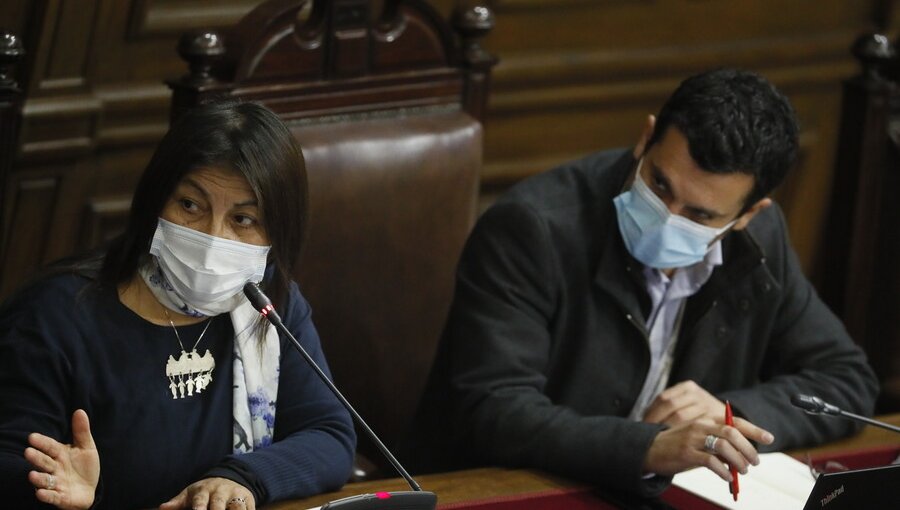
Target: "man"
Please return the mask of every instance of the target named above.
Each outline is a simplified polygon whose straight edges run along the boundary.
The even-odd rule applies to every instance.
[[[798,127],[789,101],[757,74],[721,69],[683,81],[655,119],[651,116],[633,151],[600,152],[529,179],[516,186],[481,217],[468,242],[459,264],[456,294],[427,400],[452,410],[445,434],[456,439],[449,451],[462,452],[470,462],[537,468],[643,495],[659,494],[675,473],[703,465],[729,481],[728,464],[743,472],[758,461],[757,449],[776,450],[827,441],[853,431],[851,422],[806,416],[790,404],[792,394],[810,393],[858,414],[871,414],[878,384],[863,355],[802,274],[788,238],[783,215],[768,196],[781,181],[796,156]],[[737,415],[734,427],[724,425],[726,399]]]

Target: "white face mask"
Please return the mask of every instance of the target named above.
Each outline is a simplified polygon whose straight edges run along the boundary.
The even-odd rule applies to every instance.
[[[180,311],[189,315],[215,315],[231,311],[240,304],[244,285],[249,282],[259,282],[263,278],[270,246],[259,246],[216,237],[160,219],[149,252],[156,257],[161,271],[171,289],[163,288]]]

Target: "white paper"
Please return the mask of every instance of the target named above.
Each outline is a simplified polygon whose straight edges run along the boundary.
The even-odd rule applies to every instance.
[[[675,475],[673,484],[727,509],[758,510],[802,510],[815,483],[807,465],[783,453],[760,454],[760,465],[750,466],[747,475],[739,475],[739,497],[736,503],[728,489],[728,484],[707,468],[697,468]]]

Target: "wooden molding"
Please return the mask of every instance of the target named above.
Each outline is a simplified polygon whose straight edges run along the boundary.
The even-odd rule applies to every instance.
[[[97,248],[125,230],[131,203],[131,195],[108,197],[92,197],[88,202],[84,216],[80,239],[81,249]]]
[[[168,0],[134,0],[128,24],[128,39],[141,39],[157,36],[176,36],[187,30],[199,27],[217,28],[231,26],[261,2],[261,0],[202,1]]]
[[[491,5],[497,13],[502,13],[514,11],[535,11],[551,9],[571,9],[583,7],[593,8],[611,6],[619,4],[652,3],[656,0],[494,0]]]
[[[36,56],[31,76],[29,80],[31,89],[29,96],[85,93],[90,82],[91,52],[94,44],[100,18],[100,10],[96,1],[65,2],[58,0],[48,0],[40,38],[33,50]]]
[[[41,160],[53,158],[66,159],[93,152],[95,145],[97,119],[101,109],[101,104],[95,97],[87,95],[41,98],[26,100],[23,111],[22,133],[20,140],[19,157],[25,161]]]
[[[33,274],[44,262],[43,257],[48,241],[47,233],[51,230],[60,183],[60,179],[53,177],[37,177],[10,183],[9,195],[10,199],[9,210],[14,212],[10,220],[5,234],[9,242],[15,241],[15,250],[11,249],[6,250],[0,269],[0,296],[6,295],[22,281],[22,275]]]
[[[600,147],[596,145],[579,149],[563,144],[556,153],[540,149],[540,158],[528,151],[514,150],[518,157],[505,157],[506,150],[530,146],[525,130],[514,132],[506,129],[508,125],[529,124],[535,119],[579,117],[579,125],[591,128],[601,121],[600,114],[608,115],[623,111],[634,111],[636,116],[655,113],[680,80],[673,77],[658,77],[653,79],[529,89],[521,91],[496,91],[489,100],[489,116],[491,124],[496,130],[487,132],[487,161],[482,173],[482,182],[488,189],[497,189]],[[803,66],[799,65],[760,69],[764,74],[789,95],[801,95],[817,89],[831,89],[835,95],[838,91],[835,84],[853,73],[856,66],[850,56],[846,59],[828,64]],[[623,143],[631,143],[631,138],[626,138]],[[809,123],[804,123],[807,128],[814,127]],[[635,117],[635,123],[643,117]]]
[[[850,30],[799,37],[770,38],[713,44],[672,46],[631,49],[584,48],[576,49],[509,52],[504,54],[495,69],[493,79],[494,95],[500,91],[532,88],[536,85],[561,84],[574,84],[586,82],[613,82],[643,80],[659,76],[684,76],[705,70],[729,65],[747,68],[766,68],[791,67],[798,64],[806,66],[819,62],[852,61],[848,44],[858,35]]]

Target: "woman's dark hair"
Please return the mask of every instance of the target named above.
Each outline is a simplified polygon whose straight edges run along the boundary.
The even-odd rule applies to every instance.
[[[221,101],[201,105],[189,110],[178,119],[161,141],[140,179],[134,194],[126,231],[111,242],[100,271],[99,283],[117,285],[132,278],[149,255],[150,246],[161,212],[179,182],[192,170],[207,167],[233,170],[243,175],[256,195],[262,215],[262,221],[271,244],[269,255],[269,269],[271,276],[266,282],[266,291],[277,307],[285,303],[294,268],[300,253],[305,233],[307,213],[307,183],[305,165],[302,154],[289,130],[273,112],[258,104],[232,101]]]
[[[695,162],[706,171],[717,173],[741,172],[754,176],[754,187],[745,200],[746,209],[775,189],[782,181],[796,158],[798,146],[798,125],[793,109],[788,100],[765,79],[754,73],[732,69],[720,69],[691,77],[682,82],[660,110],[648,147],[662,139],[670,125],[676,127],[687,139],[690,153]]]

